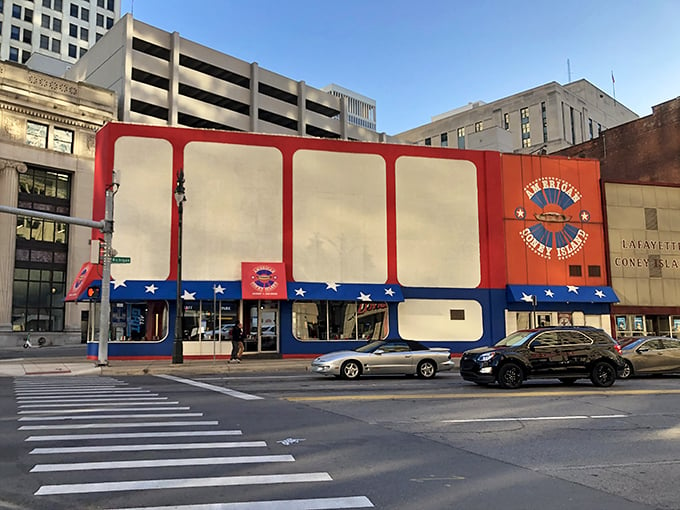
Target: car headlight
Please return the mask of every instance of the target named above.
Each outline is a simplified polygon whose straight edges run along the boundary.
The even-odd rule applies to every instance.
[[[486,352],[488,353],[479,354],[481,355],[477,356],[477,360],[480,362],[486,362],[490,360],[495,356],[495,352]]]

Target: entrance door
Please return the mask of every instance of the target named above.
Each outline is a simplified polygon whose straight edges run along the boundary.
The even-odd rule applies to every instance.
[[[278,329],[279,306],[278,301],[249,301],[247,309],[249,313],[248,321],[250,326],[246,343],[246,350],[249,352],[278,352],[278,340],[279,336]]]

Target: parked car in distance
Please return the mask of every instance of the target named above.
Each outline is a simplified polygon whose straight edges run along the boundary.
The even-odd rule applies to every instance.
[[[402,374],[407,375],[416,375],[422,378],[432,378],[440,371],[453,369],[454,365],[449,348],[429,348],[418,341],[394,339],[374,341],[363,345],[354,350],[337,351],[322,355],[314,359],[309,369],[313,374],[332,375],[346,379],[355,379],[363,375]]]
[[[654,336],[628,337],[618,341],[622,348],[622,353],[625,363],[625,367],[620,377],[625,378],[639,375],[673,373],[680,373],[680,340],[674,338]]]
[[[600,387],[608,387],[614,384],[618,374],[623,371],[625,364],[619,352],[620,346],[604,330],[592,327],[548,327],[516,331],[492,346],[476,348],[463,353],[460,363],[460,372],[463,379],[482,385],[496,383],[503,388],[519,388],[526,379],[538,379],[555,378],[566,384],[572,384],[578,379],[589,378],[594,385]]]

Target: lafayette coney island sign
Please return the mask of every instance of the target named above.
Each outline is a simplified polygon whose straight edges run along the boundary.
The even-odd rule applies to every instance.
[[[551,177],[542,177],[531,182],[522,189],[531,202],[527,210],[522,206],[515,207],[514,218],[528,222],[534,221],[518,233],[526,245],[539,256],[549,260],[555,257],[559,260],[569,259],[583,248],[588,237],[586,232],[573,222],[589,223],[591,216],[588,210],[580,209],[576,218],[569,212],[582,198],[581,193],[572,185],[563,179]]]

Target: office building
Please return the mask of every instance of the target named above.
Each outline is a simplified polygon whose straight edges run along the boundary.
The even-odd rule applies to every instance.
[[[331,84],[320,89],[345,100],[347,110],[348,122],[355,125],[364,127],[372,130],[376,130],[376,104],[375,100],[335,84]]]
[[[563,85],[553,82],[488,103],[477,101],[434,117],[430,123],[393,135],[400,141],[414,144],[477,150],[492,150],[530,154],[537,153],[548,154],[573,145],[596,138],[605,130],[637,118],[636,114],[585,79]]]
[[[76,83],[33,71],[22,65],[0,61],[0,158],[0,205],[86,219],[92,219],[92,196],[94,173],[95,135],[101,126],[115,118],[116,96],[108,90],[82,83]],[[83,261],[89,259],[91,229],[51,220],[11,214],[2,212],[0,218],[0,345],[7,346],[21,345],[27,333],[59,343],[80,341],[81,313],[89,311],[87,306],[63,303],[67,286],[74,279]]]
[[[133,123],[294,135],[367,141],[381,141],[382,136],[371,129],[350,123],[345,101],[333,95],[260,67],[257,63],[250,63],[182,38],[177,32],[169,33],[141,22],[126,14],[106,35],[65,74],[68,79],[83,81],[114,90],[119,98],[119,120]]]
[[[0,0],[0,21],[2,29],[0,39],[0,59],[25,64],[33,54],[66,63],[73,63],[85,54],[115,23],[120,17],[120,0],[81,0],[75,1],[53,0]]]

